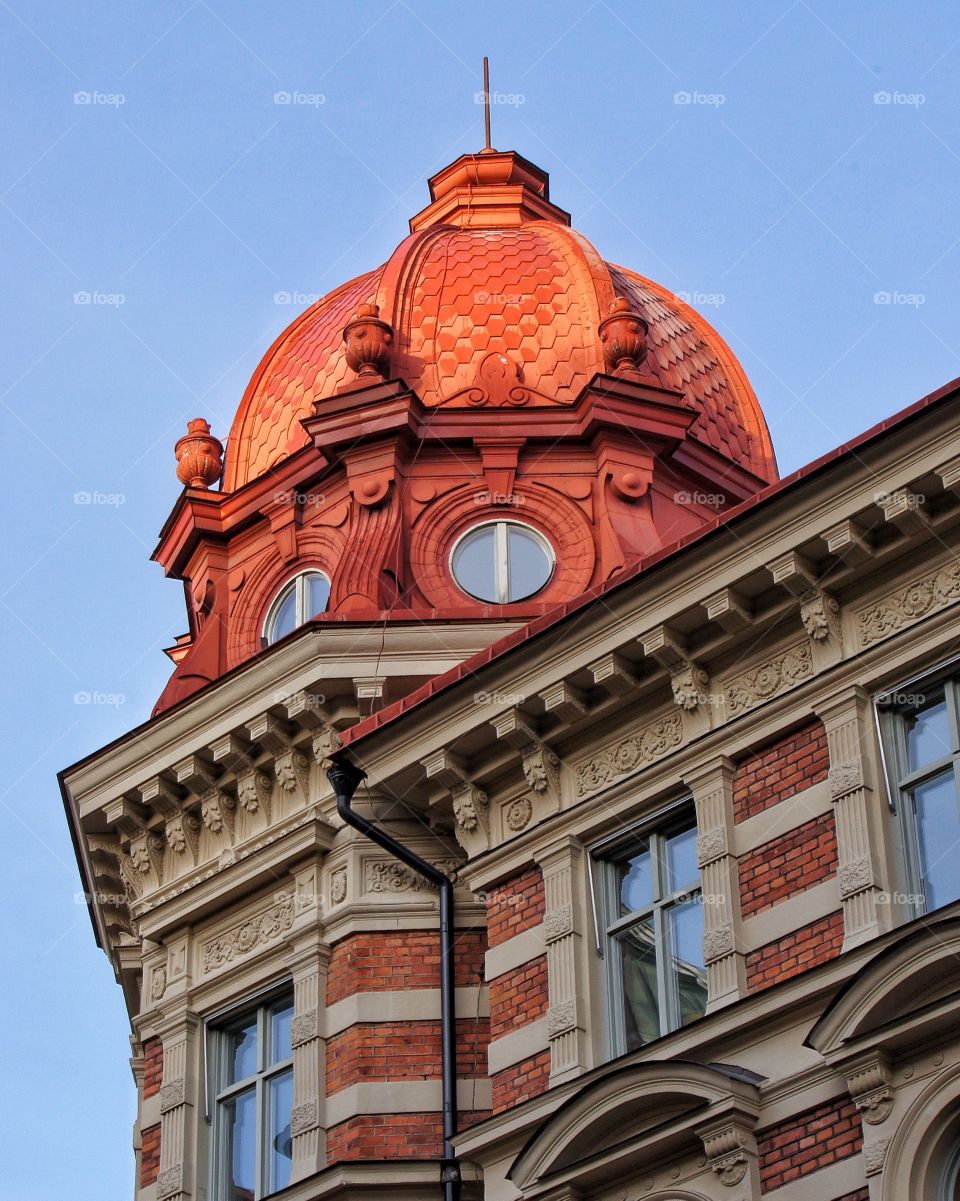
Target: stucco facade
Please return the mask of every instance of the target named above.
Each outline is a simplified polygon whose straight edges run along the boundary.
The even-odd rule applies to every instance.
[[[135,1139],[137,1201],[230,1198],[217,1163],[215,1032],[262,997],[292,996],[289,1183],[274,1194],[282,1199],[438,1197],[441,1136],[440,966],[436,891],[341,818],[325,769],[339,759],[367,773],[353,806],[455,882],[457,1151],[464,1198],[623,1201],[865,1201],[953,1197],[960,1135],[960,909],[939,860],[955,851],[919,840],[896,761],[897,723],[923,713],[957,673],[956,621],[960,599],[960,387],[951,385],[788,479],[778,482],[759,408],[716,353],[725,388],[756,427],[737,452],[695,432],[720,384],[696,394],[604,352],[599,308],[560,396],[528,366],[522,382],[544,398],[500,409],[490,397],[460,405],[466,373],[437,401],[373,356],[378,375],[344,391],[340,360],[283,455],[269,462],[263,368],[245,399],[227,456],[230,491],[188,486],[165,529],[158,557],[194,596],[190,634],[173,654],[178,680],[148,724],[61,774],[96,932],[125,992],[140,1105]],[[671,958],[651,917],[659,983],[676,991],[652,1038],[621,990],[648,970],[617,966],[629,914],[617,913],[617,856],[685,822],[695,841],[696,878],[655,919],[669,924],[677,905],[697,906],[698,953]],[[557,552],[549,598],[499,606],[458,604],[447,541],[466,527],[458,506],[534,522]],[[410,237],[439,229],[529,228],[556,245],[572,237],[527,163],[485,181],[444,175]],[[282,580],[303,566],[332,572],[331,611],[260,650],[263,612]],[[658,317],[632,292],[629,306],[656,344]],[[574,297],[585,312],[598,286],[579,265]],[[392,286],[409,301],[410,258],[401,256]],[[935,762],[957,762],[956,727]],[[722,501],[676,501],[712,485]],[[396,307],[385,323],[394,334],[406,320]],[[464,354],[450,370],[483,370]]]

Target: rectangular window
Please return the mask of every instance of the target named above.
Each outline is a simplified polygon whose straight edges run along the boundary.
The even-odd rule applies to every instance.
[[[694,812],[686,808],[652,828],[635,831],[606,850],[594,863],[600,883],[598,899],[603,931],[603,951],[607,965],[614,1054],[634,1050],[703,1015],[706,1007],[707,983],[703,951],[703,913],[696,845],[697,832]]]
[[[917,916],[960,899],[960,874],[956,867],[960,833],[960,675],[920,680],[877,697],[887,769],[891,779],[891,800],[900,817],[907,877],[913,910]]]
[[[293,1077],[291,1035],[294,1002],[289,995],[267,1001],[212,1030],[214,1104],[212,1158],[214,1182],[213,1197],[218,1201],[256,1201],[285,1187],[289,1183],[292,1164],[291,1116],[293,1101]]]

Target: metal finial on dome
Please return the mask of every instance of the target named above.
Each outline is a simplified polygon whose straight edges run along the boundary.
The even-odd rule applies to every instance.
[[[489,58],[484,55],[483,62],[483,85],[485,133],[485,143],[484,150],[492,153],[491,128],[490,97],[489,78]]]

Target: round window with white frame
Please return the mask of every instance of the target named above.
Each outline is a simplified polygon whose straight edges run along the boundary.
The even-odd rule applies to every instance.
[[[327,608],[331,590],[330,580],[323,572],[313,570],[300,573],[284,585],[270,607],[263,629],[263,640],[266,645],[271,645],[290,634],[298,627]]]
[[[507,604],[527,599],[543,589],[552,576],[555,566],[555,557],[552,547],[540,533],[528,525],[513,521],[502,520],[482,523],[467,530],[454,544],[450,557],[450,571],[459,588],[474,598],[490,603]]]

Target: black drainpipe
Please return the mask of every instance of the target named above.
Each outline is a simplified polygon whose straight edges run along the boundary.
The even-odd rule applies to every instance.
[[[447,876],[351,808],[352,797],[366,774],[341,753],[335,756],[327,774],[335,794],[338,814],[344,822],[370,839],[434,885],[439,890],[440,930],[441,1073],[442,1077],[443,1157],[441,1164],[441,1178],[444,1201],[458,1201],[461,1187],[460,1164],[453,1145],[458,1123],[456,1083],[455,968],[454,953],[454,886]]]

